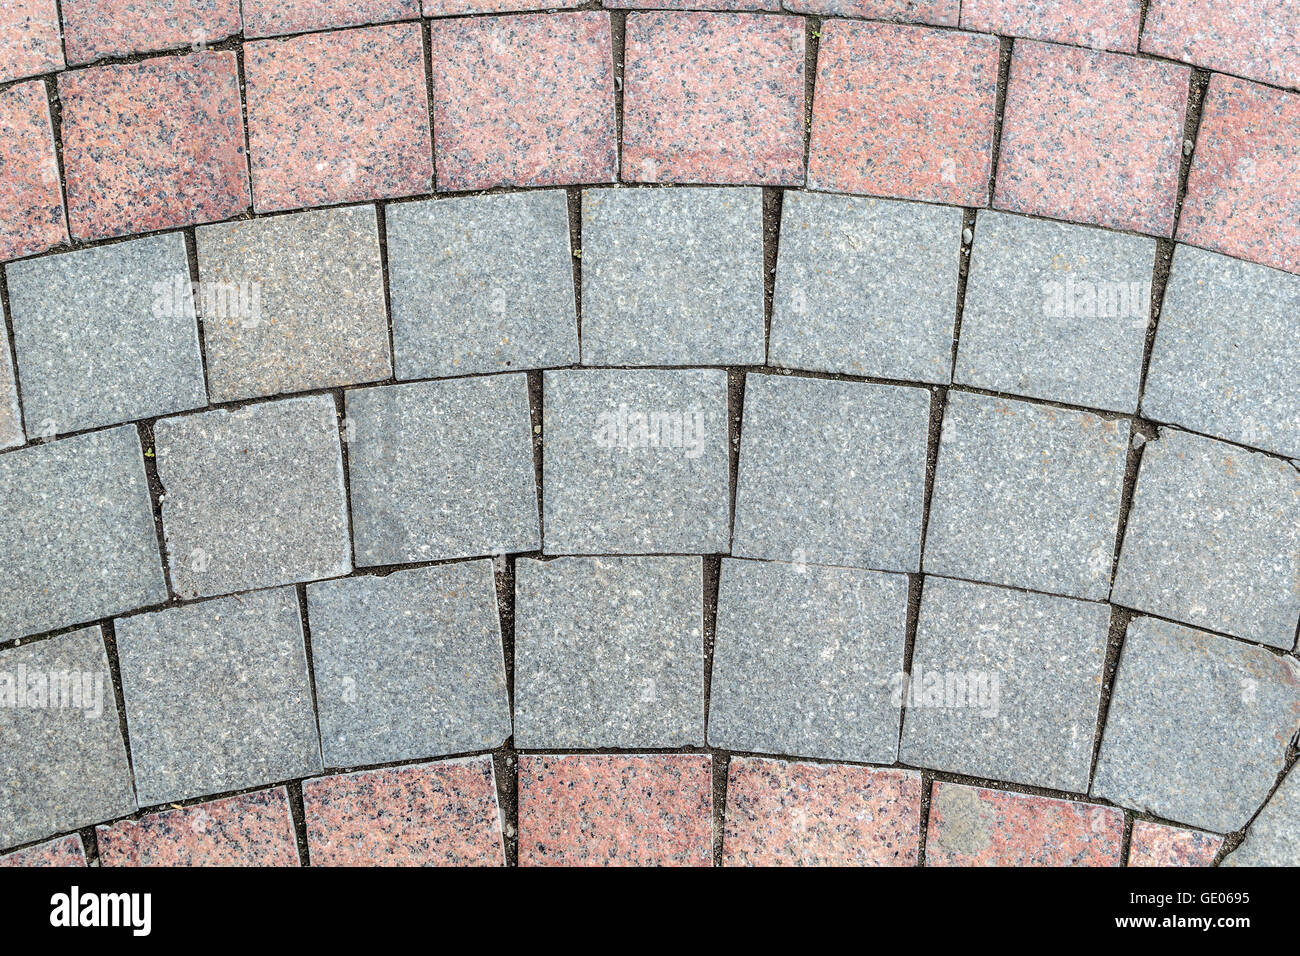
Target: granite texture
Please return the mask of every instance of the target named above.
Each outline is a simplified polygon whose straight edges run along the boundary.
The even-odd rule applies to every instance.
[[[57,0],[7,0],[0,8],[0,64],[0,82],[58,71],[65,67],[64,53],[60,37],[60,20]]]
[[[245,37],[264,37],[331,29],[401,20],[418,19],[421,12],[420,0],[242,0],[243,25]]]
[[[241,32],[241,0],[60,0],[64,30],[64,43],[69,63],[75,65],[111,57],[121,57],[143,52],[188,48],[197,51]]]
[[[960,20],[963,29],[1132,53],[1137,52],[1143,0],[963,0]]]
[[[85,867],[87,863],[83,845],[80,837],[76,833],[7,854],[0,857],[0,868],[71,867]]]
[[[1207,69],[1242,76],[1285,87],[1300,87],[1300,46],[1296,39],[1300,32],[1300,8],[1289,0],[1151,0],[1147,12],[1141,46],[1143,51],[1194,64]]]
[[[431,18],[472,14],[512,13],[521,11],[566,9],[584,5],[582,0],[423,0],[423,15]]]
[[[828,16],[858,17],[867,19],[952,26],[958,26],[961,0],[784,0],[783,7],[792,12]]]
[[[619,9],[693,10],[781,12],[782,6],[780,0],[604,0],[604,7]],[[510,2],[510,0],[495,0],[495,2]]]
[[[1131,867],[1206,867],[1211,865],[1223,842],[1222,836],[1137,819],[1133,826],[1127,865]]]
[[[11,356],[9,338],[7,332],[0,332],[0,451],[23,444],[25,440]]]
[[[44,82],[32,81],[18,84],[0,92],[0,167],[5,173],[0,179],[0,260],[8,260],[45,251],[68,241],[68,229],[53,136],[48,95]]]
[[[1300,865],[1300,772],[1293,767],[1250,825],[1244,842],[1224,859],[1224,866],[1276,867],[1294,867]]]

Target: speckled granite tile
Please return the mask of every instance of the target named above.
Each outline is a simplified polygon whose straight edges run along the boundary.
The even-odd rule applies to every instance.
[[[583,5],[584,0],[423,0],[423,15],[430,18],[476,14],[509,13],[536,10],[555,10],[571,8]]]
[[[813,110],[808,171],[809,188],[975,206],[983,206],[987,199],[994,126],[999,47],[996,37],[889,24],[831,21],[822,25]]]
[[[7,332],[0,332],[0,450],[19,446],[25,442],[11,357],[10,346]]]
[[[961,12],[961,25],[963,29],[1009,36],[1014,36],[1130,53],[1137,51],[1141,18],[1142,0],[963,0]]]
[[[709,754],[666,754],[662,755],[521,755],[519,769],[519,865],[525,866],[710,866],[712,862],[712,760]]]
[[[604,5],[609,8],[672,10],[751,11],[781,12],[782,7],[780,0],[604,0]]]
[[[273,36],[381,23],[398,20],[418,19],[420,15],[420,0],[242,0],[244,35],[248,38]]]
[[[1205,867],[1211,865],[1223,842],[1222,836],[1141,820],[1134,821],[1127,865],[1131,867]]]
[[[1300,866],[1300,772],[1293,767],[1281,784],[1252,822],[1243,843],[1225,858],[1223,866],[1291,867]]]
[[[593,10],[569,13],[433,20],[430,24],[432,50],[437,188],[448,192],[505,186],[553,186],[614,181],[617,169],[612,45],[609,13]]]
[[[0,8],[0,64],[0,82],[59,71],[65,67],[63,48],[60,38],[60,24],[57,0],[7,0]]]
[[[0,261],[42,252],[68,241],[68,231],[55,151],[47,89],[41,80],[14,85],[0,93],[0,166],[4,171],[0,186]]]
[[[1300,87],[1300,47],[1295,40],[1300,31],[1300,7],[1289,0],[1152,0],[1147,12],[1141,46],[1142,50],[1224,73],[1234,74],[1285,87]]]
[[[857,17],[865,19],[956,26],[959,20],[960,0],[784,0],[783,6],[791,12],[827,16]]]
[[[82,841],[78,835],[73,834],[5,855],[0,856],[0,868],[65,867],[85,867],[87,863]]]
[[[188,48],[198,51],[241,32],[240,0],[62,0],[60,5],[64,27],[64,42],[70,64],[83,64],[99,59],[177,48]]]

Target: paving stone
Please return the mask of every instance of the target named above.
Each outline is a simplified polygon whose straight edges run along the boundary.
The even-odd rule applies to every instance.
[[[0,62],[5,63],[0,69],[0,82],[62,70],[65,64],[61,40],[58,6],[55,0],[8,0],[0,9]]]
[[[242,0],[244,35],[249,38],[281,35],[381,23],[397,20],[418,19],[420,15],[420,0]]]
[[[1152,0],[1147,13],[1142,41],[1142,50],[1224,73],[1230,73],[1286,87],[1300,87],[1300,48],[1295,41],[1300,29],[1300,8],[1287,0]]]
[[[427,193],[431,188],[433,171],[422,36],[419,24],[406,23],[246,43],[244,47],[248,128],[254,202],[259,212]]]
[[[385,379],[392,375],[385,297],[375,209],[368,206],[260,218],[196,229],[206,361],[213,401],[227,401]]]
[[[387,249],[395,358],[399,378],[438,377],[559,366],[578,362],[579,348],[566,194],[556,190],[457,198],[391,205],[386,210]]]
[[[1113,688],[1091,793],[1118,804],[1221,834],[1242,828],[1267,796],[1283,765],[1288,743],[1300,727],[1300,664],[1257,647],[1155,619],[1138,617],[1129,625]]]
[[[604,5],[610,8],[637,9],[679,10],[749,11],[781,12],[782,6],[780,0],[604,0]]]
[[[948,384],[951,370],[963,215],[960,209],[816,193],[788,192],[783,201],[768,362],[781,367]]]
[[[96,829],[100,863],[104,866],[163,867],[203,867],[299,866],[299,857],[286,789],[280,787],[145,815],[137,820],[126,820]]]
[[[165,601],[169,597],[162,569],[139,437],[134,427],[122,427],[15,450],[0,456],[0,594],[0,633],[9,639],[91,621]]]
[[[549,562],[523,560],[516,562],[515,651],[515,746],[532,749],[629,748],[671,748],[704,744],[704,697],[702,561],[695,557],[654,558],[563,558]]]
[[[996,37],[889,24],[831,21],[821,27],[809,154],[808,186],[815,189],[895,197],[982,207],[987,201],[994,127],[999,47]]]
[[[1160,236],[1171,236],[1174,227],[1180,163],[1191,72],[1189,67],[1122,55],[1030,41],[1016,42],[1013,54],[993,204],[996,208]]]
[[[618,168],[611,30],[608,12],[590,10],[570,13],[434,20],[430,23],[432,57],[437,189],[449,191],[484,189],[500,186],[556,186],[614,181]]]
[[[352,568],[336,410],[328,395],[271,402],[232,410],[218,410],[158,421],[155,426],[156,463],[163,488],[162,513],[172,584],[178,596],[186,599],[347,574]]]
[[[186,243],[179,232],[10,264],[6,267],[15,346],[28,432],[33,439],[175,413],[208,404],[192,301]]]
[[[738,556],[903,571],[919,571],[930,396],[924,389],[765,375],[749,374],[746,385],[732,553]]]
[[[431,18],[469,14],[507,13],[532,10],[552,10],[572,8],[583,5],[583,0],[423,0],[423,15]]]
[[[712,760],[709,754],[659,754],[653,755],[521,755],[519,769],[519,865],[525,866],[710,866],[712,861]]]
[[[235,53],[213,51],[65,72],[58,76],[58,92],[62,107],[62,139],[68,201],[68,215],[74,237],[89,240],[229,219],[245,212],[250,204],[248,170]]]
[[[956,381],[984,389],[1132,414],[1137,411],[1157,242],[1153,239],[994,212],[979,212],[969,272],[954,377]]]
[[[1127,866],[1133,867],[1206,867],[1211,865],[1223,842],[1223,838],[1217,835],[1139,820],[1134,822]]]
[[[975,866],[1096,867],[1120,865],[1124,824],[1123,814],[1113,808],[1026,794],[1007,792],[936,781],[932,789],[926,850],[926,866]]]
[[[722,561],[712,676],[708,739],[712,746],[735,751],[786,754],[831,760],[891,763],[897,758],[901,700],[898,693],[903,663],[908,582],[904,576],[852,569],[729,560]]]
[[[756,188],[729,189],[684,187],[669,189],[585,189],[582,202],[582,360],[587,365],[762,365],[765,357],[762,191]]]
[[[963,0],[961,12],[961,25],[963,29],[1132,53],[1137,51],[1141,18],[1142,0],[1012,0]]]
[[[359,567],[533,551],[540,547],[536,485],[531,448],[529,400],[525,375],[503,375],[352,390],[346,398],[353,533]]]
[[[1128,420],[1103,420],[1096,415],[994,397],[950,392],[940,440],[923,561],[926,572],[1101,601],[1108,595],[1130,432]]]
[[[78,835],[72,834],[12,853],[0,857],[0,868],[19,867],[83,867],[87,865],[82,841]]]
[[[61,0],[60,6],[64,25],[64,42],[70,64],[82,64],[100,59],[177,48],[203,49],[241,32],[241,8],[239,0]]]
[[[1225,858],[1223,866],[1264,866],[1275,867],[1300,865],[1300,773],[1293,768],[1251,824],[1243,844]]]
[[[489,560],[401,571],[385,577],[365,576],[310,584],[307,589],[314,678],[324,761],[330,768],[375,764],[500,747],[511,734],[511,719],[492,566]]]
[[[791,186],[803,183],[805,24],[800,18],[736,13],[650,12],[629,14],[626,25],[622,170],[624,180]]]
[[[918,857],[922,781],[919,772],[840,765],[819,765],[734,756],[729,765],[723,863],[729,866],[915,866]]]
[[[503,866],[505,862],[499,806],[491,756],[361,772],[303,781],[303,798],[310,858],[313,866]]]
[[[0,261],[42,252],[69,240],[51,123],[48,96],[44,82],[32,81],[15,85],[0,93],[0,165],[5,173],[0,182]]]
[[[24,443],[24,435],[19,407],[7,332],[0,332],[0,450],[18,446]]]
[[[199,796],[255,787],[321,772],[322,764],[297,595],[292,588],[277,588],[117,619],[116,640],[138,798],[142,807],[176,802]]]
[[[972,776],[1074,792],[1087,792],[1109,630],[1109,606],[928,576],[925,582],[908,692],[900,756],[903,763]]]
[[[722,370],[583,370],[544,372],[543,432],[546,444],[543,465],[545,549],[547,553],[720,553],[728,550],[730,520],[727,374]]]
[[[1111,598],[1114,603],[1285,649],[1292,649],[1300,616],[1300,475],[1290,463],[1174,429],[1162,429],[1160,440],[1146,443]]]
[[[858,17],[867,19],[958,26],[961,0],[784,0],[783,5],[787,10],[797,13],[829,16]]]

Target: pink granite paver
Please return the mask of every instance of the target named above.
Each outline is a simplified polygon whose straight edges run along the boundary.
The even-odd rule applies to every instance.
[[[57,165],[47,90],[43,81],[29,81],[0,92],[0,260],[7,260],[45,251],[68,240],[68,233]]]
[[[186,47],[198,50],[239,33],[241,29],[240,0],[61,0],[67,58],[71,64],[82,64],[103,58]]]
[[[717,11],[756,11],[779,12],[783,9],[780,0],[604,0],[604,6],[615,9]]]
[[[854,766],[790,763],[777,760],[733,757],[729,768],[723,858],[725,865],[773,866],[786,865],[811,866],[912,866],[918,861],[922,783],[919,772]]]
[[[0,0],[0,82],[62,70],[65,65],[63,50],[60,40],[59,18],[55,0]]]
[[[1013,55],[993,205],[1011,211],[1168,237],[1173,230],[1191,68],[1121,55],[1029,41],[1017,42]]]
[[[0,856],[0,868],[13,867],[83,867],[87,865],[83,846],[79,835],[72,834],[5,855]]]
[[[354,26],[386,23],[392,21],[419,18],[421,13],[420,0],[242,0],[244,35],[249,38],[274,36],[311,31],[336,29]]]
[[[926,847],[926,866],[1119,866],[1121,856],[1124,820],[1122,812],[1112,808],[1079,802],[979,788],[937,781],[932,790]]]
[[[244,212],[249,207],[249,188],[235,56],[232,52],[208,52],[60,73],[58,87],[63,109],[63,151],[71,228],[77,238],[95,239],[227,219]]]
[[[1223,843],[1223,836],[1145,821],[1136,821],[1133,826],[1128,863],[1132,867],[1205,867],[1210,866]]]
[[[963,0],[961,12],[962,29],[1037,39],[1130,53],[1137,51],[1141,18],[1141,0]]]
[[[709,866],[712,858],[712,762],[708,754],[672,754],[664,755],[603,755],[521,756],[519,767],[519,865]]]
[[[512,13],[539,10],[551,10],[571,8],[583,5],[587,0],[423,0],[423,12],[426,17],[452,16],[470,14]]]
[[[867,19],[951,26],[958,26],[961,0],[786,0],[784,7],[794,13],[830,16],[858,17]]]
[[[1214,75],[1207,92],[1177,238],[1187,243],[1300,274],[1300,96],[1230,77]]]
[[[310,861],[315,866],[503,866],[505,861],[492,760],[489,756],[345,774],[304,781],[303,793]]]
[[[832,20],[823,26],[815,90],[808,174],[810,188],[976,206],[986,203],[991,161],[999,51],[997,38],[920,27]]]
[[[431,21],[437,189],[449,191],[483,189],[501,185],[552,186],[613,181],[617,163],[610,17],[604,10],[567,13],[438,20]]]
[[[804,78],[805,28],[801,18],[752,13],[632,13],[627,20],[624,87],[623,178],[646,182],[795,185],[803,182]]]
[[[405,196],[430,192],[433,174],[422,40],[419,24],[410,23],[315,34],[288,39],[250,42],[244,48],[249,141],[254,203],[259,212]]]
[[[298,866],[299,858],[286,789],[280,787],[145,815],[138,820],[126,820],[98,827],[96,833],[101,864],[107,866],[160,867],[185,866]]]
[[[1293,0],[1151,0],[1145,22],[1141,50],[1215,70],[1292,88],[1300,86],[1300,5]]]

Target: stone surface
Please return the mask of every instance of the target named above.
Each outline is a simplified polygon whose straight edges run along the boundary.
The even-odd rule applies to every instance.
[[[0,60],[4,65],[0,70],[0,82],[62,70],[65,65],[63,49],[60,37],[59,9],[56,0],[8,0],[0,9]]]
[[[143,52],[189,48],[197,51],[241,32],[241,0],[60,0],[64,29],[64,42],[69,63],[76,65],[110,57],[120,57]]]
[[[515,564],[515,747],[530,749],[671,748],[704,744],[704,671],[702,562],[696,557],[653,558],[562,558],[548,562],[521,560]]]
[[[531,10],[553,10],[571,8],[583,5],[583,0],[423,0],[423,15],[429,18],[470,14],[508,13]]]
[[[782,7],[781,0],[604,0],[604,5],[610,8],[639,9],[681,10],[751,11],[781,12]],[[509,0],[497,0],[497,2],[509,2]]]
[[[1300,48],[1295,40],[1300,31],[1300,8],[1288,0],[1152,0],[1147,12],[1142,40],[1142,50],[1220,72],[1239,75],[1286,87],[1300,87]]]
[[[1300,664],[1257,647],[1150,618],[1138,617],[1129,625],[1115,679],[1091,793],[1130,808],[1222,834],[1242,828],[1267,796],[1283,766],[1288,743],[1300,727]]]
[[[961,25],[963,29],[1132,53],[1137,51],[1142,8],[1142,0],[1010,0],[963,0],[961,12]]]
[[[15,85],[0,93],[0,167],[5,171],[0,183],[0,260],[8,260],[45,251],[68,240],[68,231],[51,123],[50,107],[45,85],[39,80]]]
[[[958,26],[961,0],[784,0],[783,6],[792,12],[819,15],[853,17],[877,20],[922,23],[951,26]]]
[[[389,386],[350,391],[346,397],[350,484],[357,565],[370,566],[532,551],[540,547],[536,485],[531,449],[529,400],[525,376],[516,374]]]
[[[1211,865],[1223,842],[1223,838],[1217,835],[1145,821],[1138,820],[1134,822],[1127,865],[1131,867],[1205,867]]]
[[[82,842],[78,835],[72,834],[15,852],[0,857],[0,868],[21,867],[27,868],[38,867],[86,867],[86,858]]]
[[[244,32],[246,37],[273,36],[418,18],[420,14],[420,0],[242,0]]]
[[[24,433],[19,405],[8,336],[7,332],[0,332],[0,450],[18,446],[24,443]]]
[[[1300,772],[1293,767],[1276,791],[1251,823],[1244,842],[1223,860],[1225,866],[1263,866],[1276,867],[1300,865]]]
[[[336,407],[329,396],[285,399],[231,410],[221,409],[158,421],[155,426],[156,464],[163,488],[162,515],[172,585],[178,596],[186,599],[347,574],[352,568]]]

